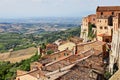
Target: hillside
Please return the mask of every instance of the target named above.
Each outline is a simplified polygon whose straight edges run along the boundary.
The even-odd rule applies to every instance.
[[[76,28],[71,28],[64,31],[59,31],[49,32],[45,32],[41,34],[42,33],[38,34],[31,34],[15,33],[16,32],[12,33],[14,32],[10,33],[11,32],[1,33],[0,36],[0,52],[2,53],[11,51],[15,51],[28,48],[31,47],[36,47],[36,46],[41,44],[43,43],[47,44],[48,43],[54,42],[55,40],[60,39],[60,38],[65,40],[66,39],[70,37],[71,36],[79,36],[80,31],[80,27],[74,27]]]
[[[37,50],[38,49],[34,47],[30,47],[30,48],[20,50],[11,52],[4,53],[0,54],[0,60],[3,61],[10,61],[12,63],[20,62],[22,60],[29,58],[34,55],[35,55],[35,54]]]

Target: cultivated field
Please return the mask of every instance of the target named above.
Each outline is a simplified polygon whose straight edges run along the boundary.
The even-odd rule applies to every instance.
[[[21,50],[11,52],[3,53],[0,54],[0,60],[3,61],[10,61],[11,63],[20,62],[22,60],[29,58],[36,53],[37,49],[38,48],[32,47],[30,48],[29,48]]]

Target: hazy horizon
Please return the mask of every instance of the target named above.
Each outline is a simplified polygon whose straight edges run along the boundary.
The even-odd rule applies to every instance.
[[[0,0],[0,18],[6,18],[4,19],[11,18],[26,18],[43,17],[80,17],[85,16],[89,14],[94,14],[96,10],[96,7],[99,6],[120,6],[120,0]]]

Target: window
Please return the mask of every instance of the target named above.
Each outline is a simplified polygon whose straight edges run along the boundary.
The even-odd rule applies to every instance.
[[[56,57],[53,59],[56,60]]]
[[[64,52],[64,56],[67,56],[69,54],[65,53]]]
[[[20,80],[20,78],[17,79]]]
[[[85,31],[87,31],[87,29],[82,30]]]
[[[108,29],[107,25],[106,27],[105,25],[104,29]]]
[[[103,29],[102,25],[101,27],[100,25],[100,29]]]
[[[60,53],[58,56],[59,57],[61,57]]]
[[[103,15],[103,12],[101,12],[101,15]]]
[[[114,12],[112,12],[112,15],[114,15]]]
[[[107,21],[108,20],[105,20],[105,24]]]
[[[105,39],[105,42],[110,42],[109,39]]]
[[[99,20],[98,21],[99,23]]]

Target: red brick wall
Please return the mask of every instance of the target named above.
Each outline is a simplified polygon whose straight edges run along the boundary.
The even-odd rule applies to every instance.
[[[112,13],[114,13],[113,16],[115,16],[119,13],[120,13],[120,11],[105,11],[101,12],[96,12],[97,16],[98,17],[96,18],[101,17],[101,13],[103,13],[103,17],[105,17],[112,16]]]
[[[91,24],[95,24],[96,22],[96,15],[94,14],[92,15],[88,15],[88,19]]]

